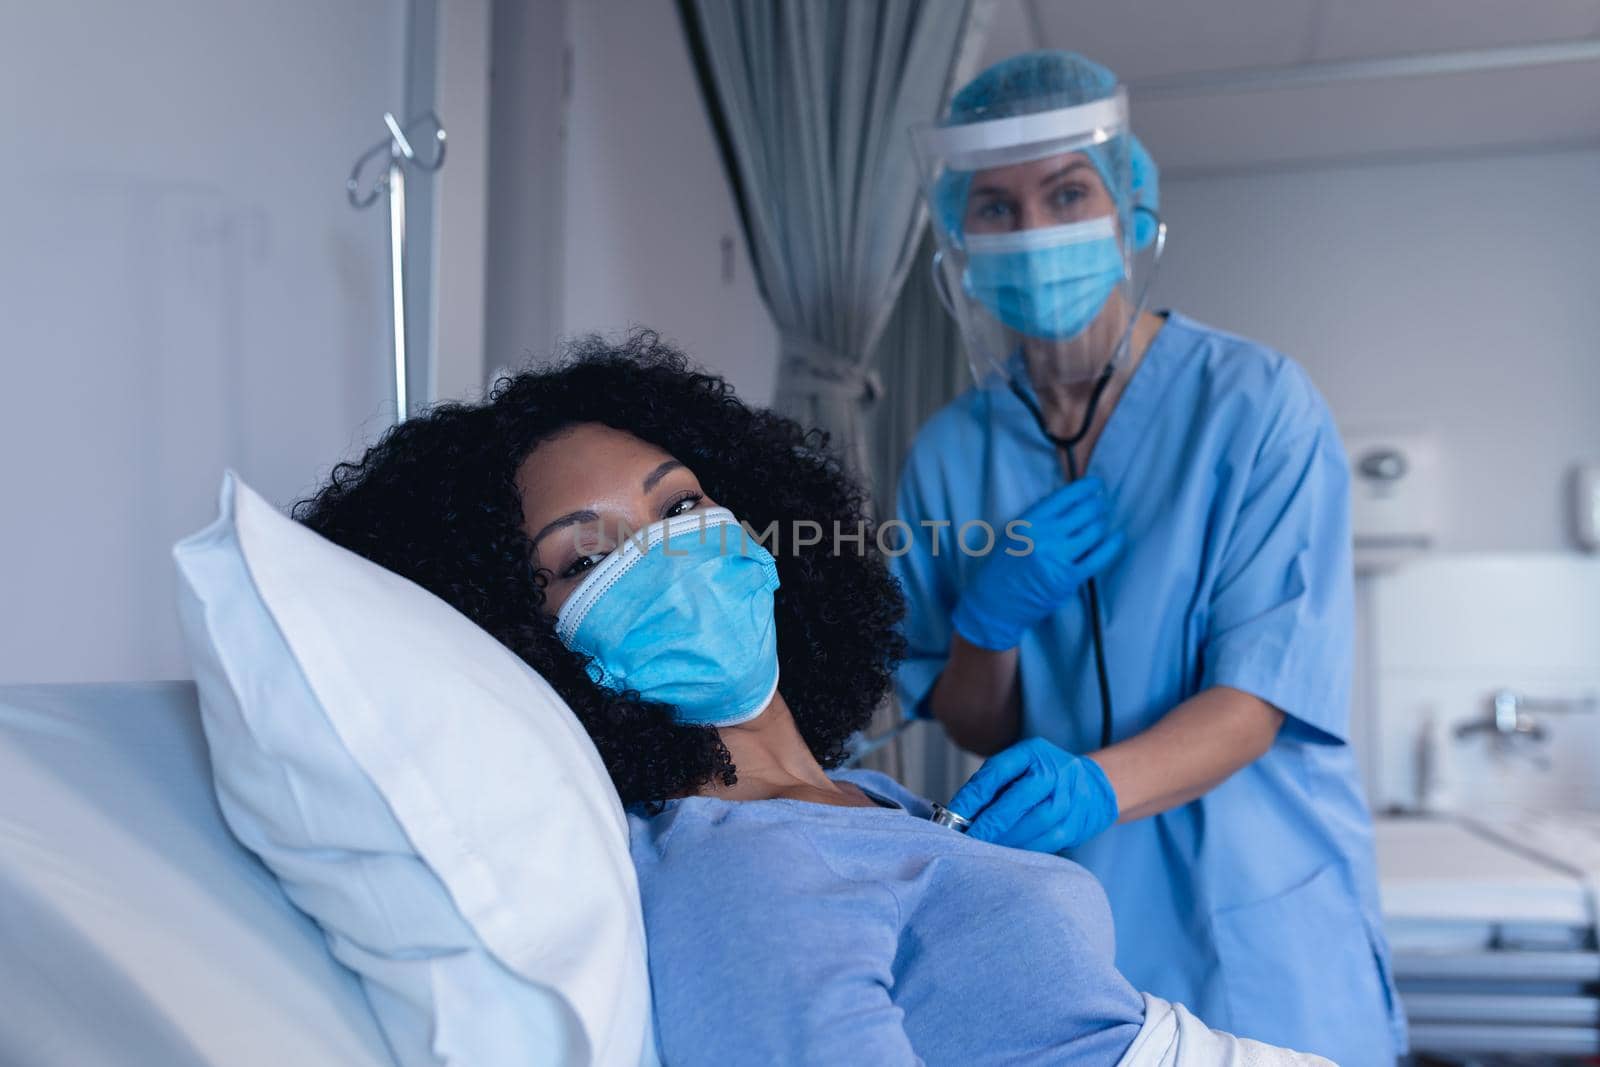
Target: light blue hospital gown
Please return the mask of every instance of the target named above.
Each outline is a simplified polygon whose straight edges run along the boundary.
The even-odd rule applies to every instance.
[[[671,801],[653,818],[630,812],[631,845],[643,906],[661,1060],[670,1067],[695,1064],[895,1067],[1015,1065],[1113,1067],[1130,1045],[1144,1018],[1143,1000],[1113,966],[1114,936],[1105,896],[1091,875],[1068,860],[985,844],[927,821],[930,806],[881,774],[854,771],[844,774],[890,807],[836,807],[786,799],[735,802],[700,796]]]
[[[1144,731],[1185,699],[1219,684],[1252,693],[1287,713],[1284,727],[1269,753],[1199,799],[1172,811],[1113,828],[1070,854],[1105,885],[1117,926],[1119,967],[1136,987],[1186,1005],[1211,1027],[1327,1056],[1348,1067],[1393,1063],[1405,1034],[1380,925],[1370,821],[1347,740],[1353,595],[1348,520],[1348,466],[1329,411],[1296,364],[1259,346],[1171,313],[1136,369],[1091,455],[1087,473],[1103,479],[1130,547],[1099,579],[1116,739]],[[907,595],[909,656],[896,679],[907,708],[920,705],[945,664],[957,595],[983,562],[956,549],[955,531],[965,521],[984,518],[997,530],[1064,481],[1056,453],[1023,405],[1004,386],[970,390],[931,418],[914,443],[899,490],[899,516],[916,527],[924,520],[953,520],[937,536],[919,527],[910,551],[892,562]],[[1099,748],[1101,713],[1086,614],[1078,598],[1025,635],[1019,650],[1023,731],[1081,754]]]

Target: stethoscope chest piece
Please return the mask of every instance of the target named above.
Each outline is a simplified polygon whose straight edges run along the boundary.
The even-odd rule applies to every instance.
[[[971,824],[970,820],[952,811],[937,803],[932,803],[932,812],[929,818],[934,824],[946,827],[961,833],[966,833]]]

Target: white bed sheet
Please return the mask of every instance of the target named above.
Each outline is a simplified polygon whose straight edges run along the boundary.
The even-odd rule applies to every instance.
[[[1382,905],[1386,931],[1395,951],[1470,951],[1484,948],[1514,932],[1514,940],[1563,946],[1591,928],[1590,907],[1585,885],[1572,874],[1525,851],[1513,849],[1461,821],[1445,817],[1380,818],[1375,825]]]
[[[115,1063],[238,1067],[393,1067],[391,1058],[357,981],[329,955],[317,927],[290,905],[272,876],[231,838],[216,807],[193,686],[188,683],[0,687],[0,1040],[0,1063],[68,1067]]]

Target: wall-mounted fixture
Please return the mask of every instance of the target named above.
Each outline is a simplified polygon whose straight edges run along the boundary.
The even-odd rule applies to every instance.
[[[1590,552],[1600,551],[1600,463],[1579,465],[1573,472],[1571,483],[1571,506],[1574,534],[1579,547]]]
[[[1391,567],[1432,549],[1437,543],[1441,510],[1439,496],[1440,468],[1437,445],[1426,435],[1414,433],[1348,433],[1345,438],[1351,472],[1351,519],[1357,571],[1370,572]]]

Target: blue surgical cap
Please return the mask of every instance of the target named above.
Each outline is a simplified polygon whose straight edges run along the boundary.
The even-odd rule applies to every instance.
[[[942,126],[957,126],[1085,104],[1111,96],[1118,83],[1114,74],[1104,66],[1078,54],[1054,49],[1019,54],[985,69],[955,95]],[[1118,208],[1126,226],[1131,215],[1134,247],[1145,248],[1156,235],[1156,220],[1146,212],[1133,213],[1136,206],[1156,211],[1159,203],[1157,167],[1140,142],[1130,132],[1125,139],[1081,149],[1099,171],[1105,186],[1118,201]],[[950,171],[939,180],[935,196],[936,208],[944,225],[953,234],[961,233],[971,175]],[[1126,164],[1132,201],[1124,202],[1124,189],[1111,176],[1120,172]]]

